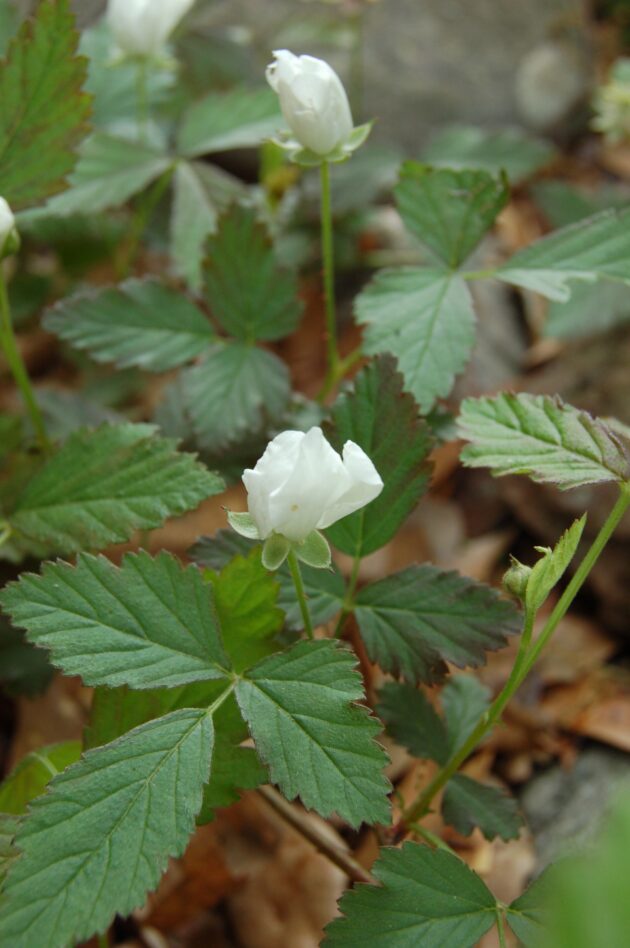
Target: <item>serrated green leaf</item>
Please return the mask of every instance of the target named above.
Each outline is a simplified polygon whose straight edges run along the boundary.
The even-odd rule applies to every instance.
[[[11,815],[0,813],[0,893],[6,875],[14,861],[18,856],[18,852],[14,844],[14,838],[17,832],[19,825],[19,819]]]
[[[485,651],[502,648],[506,643],[506,635],[518,631],[520,627],[519,613],[511,602],[500,598],[493,588],[464,577],[453,571],[444,571],[429,565],[413,566],[361,589],[356,598],[355,615],[370,658],[387,671],[399,675],[412,682],[431,682],[443,680],[446,670],[445,661],[461,667],[477,667],[485,662]]]
[[[105,929],[115,913],[126,915],[143,902],[147,892],[155,887],[169,857],[181,854],[193,829],[195,816],[201,805],[203,784],[208,780],[213,740],[212,719],[206,710],[180,710],[135,729],[114,742],[86,753],[82,759],[52,780],[47,793],[32,804],[29,816],[21,825],[15,841],[22,854],[8,873],[0,905],[0,940],[14,948],[57,948],[70,942],[80,942]]]
[[[50,649],[51,662],[69,674],[80,674],[87,684],[128,685],[134,688],[172,686],[196,681],[223,677],[228,663],[220,639],[212,592],[195,567],[182,568],[172,555],[164,551],[154,558],[142,550],[139,554],[126,554],[118,568],[103,556],[80,555],[75,566],[61,562],[45,564],[40,575],[23,573],[19,582],[9,584],[0,594],[0,603],[16,624],[26,628],[30,642]]]
[[[238,148],[253,147],[270,137],[284,124],[279,111],[277,96],[267,88],[247,89],[241,88],[225,93],[212,93],[190,107],[183,119],[178,136],[178,150],[180,154],[189,157]]]
[[[628,461],[625,449],[612,431],[600,420],[563,402],[560,398],[542,395],[504,393],[492,398],[464,399],[458,424],[461,437],[471,442],[462,450],[461,459],[468,467],[490,467],[495,477],[510,474],[527,474],[538,483],[554,483],[562,490],[591,483],[622,481],[628,477]]]
[[[492,174],[504,171],[512,183],[517,183],[530,176],[554,157],[554,148],[549,142],[535,137],[521,129],[508,127],[496,130],[490,130],[474,126],[457,125],[448,127],[438,133],[422,151],[421,159],[429,165],[445,166],[458,169],[469,168],[482,169]]]
[[[562,535],[555,547],[546,549],[543,554],[533,567],[527,581],[525,597],[525,605],[528,612],[535,613],[543,604],[551,591],[557,584],[572,560],[578,547],[586,521],[586,515],[573,523]]]
[[[306,807],[312,808],[325,817],[335,813],[355,827],[362,822],[386,822],[389,818],[388,783],[382,771],[388,758],[374,739],[381,728],[365,709],[352,703],[363,698],[361,680],[355,669],[356,659],[353,654],[329,641],[310,641],[299,643],[286,651],[268,658],[248,672],[248,677],[238,682],[236,689],[237,700],[250,729],[261,759],[268,765],[271,777],[289,800],[299,796]]]
[[[130,424],[104,425],[95,430],[82,429],[73,434],[46,462],[29,482],[18,498],[10,518],[13,529],[28,538],[47,544],[58,551],[68,553],[102,548],[110,544],[127,541],[135,529],[150,529],[160,526],[167,518],[195,508],[201,501],[223,490],[223,482],[197,462],[193,456],[176,451],[173,440],[156,437],[152,425]]]
[[[44,319],[44,327],[76,348],[88,352],[96,362],[113,363],[119,368],[137,367],[149,371],[162,372],[188,362],[205,351],[217,338],[205,315],[182,294],[173,290],[153,279],[144,280],[130,279],[117,286],[83,292],[63,300],[50,309]]]
[[[302,565],[301,572],[313,626],[323,625],[336,615],[342,607],[345,590],[343,578],[334,567],[325,571]],[[203,537],[187,552],[191,559],[198,564],[219,571],[236,555],[248,555],[252,551],[254,543],[228,530],[221,530],[213,537]],[[286,562],[274,575],[280,587],[278,606],[285,612],[287,624],[291,630],[302,630],[303,624],[293,582]]]
[[[524,948],[540,948],[547,943],[549,916],[549,893],[548,889],[549,881],[548,870],[547,870],[535,880],[520,897],[513,901],[506,911],[506,917],[510,927],[517,937]],[[586,948],[586,943],[580,946],[573,942],[570,948]],[[560,946],[557,942],[554,948],[569,948],[569,945]],[[613,947],[613,942],[606,942],[607,946]]]
[[[475,341],[475,316],[469,289],[459,276],[440,270],[425,268],[404,267],[381,271],[355,299],[356,320],[364,327],[364,349],[367,354],[390,352],[397,358],[399,368],[405,378],[405,387],[415,398],[423,414],[431,410],[437,398],[449,395],[455,377],[466,365]]]
[[[77,741],[68,741],[41,748],[26,755],[16,766],[0,785],[0,813],[20,815],[26,812],[27,806],[31,801],[43,793],[51,778],[71,764],[77,761],[81,752],[81,743]]]
[[[466,948],[472,948],[495,921],[496,901],[483,881],[458,857],[443,850],[433,850],[425,846],[407,842],[401,849],[383,849],[372,871],[382,886],[357,885],[343,896],[339,905],[343,917],[334,920],[327,928],[323,945],[327,948],[365,948],[365,944],[377,944],[379,948]]]
[[[32,698],[44,691],[52,678],[53,670],[44,652],[30,644],[21,630],[12,628],[4,617],[0,616],[0,684],[10,695],[24,695]]]
[[[488,840],[492,840],[497,836],[506,841],[518,837],[522,824],[516,800],[501,789],[493,786],[485,785],[462,774],[456,774],[447,784],[442,803],[442,818],[464,836],[469,836],[477,826]]]
[[[630,319],[630,288],[624,284],[605,281],[599,281],[595,283],[576,283],[572,285],[571,297],[568,302],[549,301],[544,328],[544,336],[560,339],[579,338],[596,334],[618,325],[626,324]]]
[[[483,170],[436,168],[412,160],[402,164],[399,182],[394,190],[398,209],[407,228],[442,259],[453,270],[467,259],[488,230],[509,199],[509,188],[504,176],[495,177]]]
[[[241,672],[276,651],[279,647],[273,640],[282,627],[283,617],[282,611],[277,607],[278,585],[262,566],[259,549],[254,549],[247,557],[237,556],[216,575],[211,574],[209,578],[214,589],[214,600],[221,628],[222,642],[235,670]]]
[[[352,440],[362,448],[374,464],[384,483],[383,492],[365,508],[345,518],[327,529],[327,536],[336,548],[349,555],[363,557],[373,552],[391,539],[428,487],[431,471],[428,458],[433,442],[429,427],[419,416],[418,406],[410,395],[403,392],[403,378],[397,370],[395,359],[389,355],[380,355],[360,372],[350,390],[339,397],[332,408],[332,420],[325,428],[326,437],[339,452],[347,440]]]
[[[217,233],[209,239],[204,270],[207,302],[214,316],[229,334],[246,342],[278,339],[288,335],[296,328],[304,308],[298,296],[297,274],[279,267],[266,227],[256,219],[256,211],[235,204],[219,221]]]
[[[379,692],[379,702],[376,709],[379,716],[383,721],[387,731],[397,743],[406,748],[412,755],[421,759],[430,758],[443,765],[449,760],[448,737],[443,721],[423,692],[409,684],[387,683]]]
[[[603,278],[630,284],[630,207],[619,210],[608,210],[561,229],[521,250],[494,273],[498,279],[538,292],[551,299],[566,302],[571,296],[571,281],[580,280],[591,282]]]
[[[260,435],[282,418],[289,401],[290,389],[288,372],[283,362],[271,352],[238,342],[214,345],[200,364],[186,370],[182,377],[186,401],[199,446],[215,455],[232,445],[241,443],[249,436]]]
[[[69,179],[69,189],[48,201],[44,207],[28,213],[28,220],[44,216],[64,216],[89,211],[94,213],[122,205],[132,196],[142,190],[167,170],[172,165],[172,159],[154,147],[136,141],[98,133],[91,136],[80,149],[80,157],[76,168]]]
[[[482,716],[490,705],[490,690],[472,675],[451,675],[442,690],[440,698],[443,711],[447,734],[447,760],[451,757],[460,749],[472,732]]]
[[[216,230],[219,215],[231,201],[241,195],[244,189],[242,183],[236,178],[219,168],[202,162],[187,162],[182,160],[177,163],[174,179],[173,205],[171,223],[171,252],[178,271],[193,289],[200,290],[202,283],[202,261],[207,237]]]
[[[6,61],[0,65],[0,99],[2,106],[0,117],[0,177],[2,193],[14,210],[35,204],[48,196],[64,189],[67,176],[76,163],[74,149],[86,134],[91,98],[81,90],[87,74],[87,60],[76,55],[78,36],[67,0],[42,0],[33,19],[26,20],[9,47]]]

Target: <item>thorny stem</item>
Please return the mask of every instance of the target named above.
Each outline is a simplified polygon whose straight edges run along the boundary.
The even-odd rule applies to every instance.
[[[322,389],[317,399],[321,401],[333,386],[338,373],[339,357],[337,345],[337,334],[335,304],[333,231],[330,184],[330,170],[329,163],[323,159],[320,165],[321,195],[321,233],[326,329],[327,355],[327,372]]]
[[[48,451],[51,446],[47,434],[42,414],[33,391],[26,367],[17,344],[12,324],[6,283],[1,263],[0,264],[0,346],[4,351],[7,362],[15,381],[19,388],[28,411],[38,440],[42,450]]]
[[[404,810],[398,825],[394,828],[393,837],[396,842],[404,837],[408,827],[422,818],[429,810],[433,799],[475,749],[480,742],[499,720],[504,709],[524,680],[569,608],[614,531],[630,505],[630,480],[620,485],[620,496],[608,517],[545,624],[536,642],[529,648],[535,615],[527,615],[518,654],[507,682],[490,707],[479,720],[475,728],[466,741],[409,807]]]
[[[292,549],[288,555],[288,563],[295,589],[305,630],[309,639],[314,639],[314,633],[312,623],[309,612],[304,586],[298,560],[295,553]]]

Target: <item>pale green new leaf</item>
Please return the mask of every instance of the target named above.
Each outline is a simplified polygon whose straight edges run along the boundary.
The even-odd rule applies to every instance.
[[[75,566],[61,562],[45,564],[40,575],[23,573],[19,582],[9,584],[0,594],[0,602],[15,624],[26,629],[31,642],[49,649],[51,661],[70,675],[79,673],[87,684],[128,685],[134,688],[169,686],[222,677],[228,662],[221,644],[212,591],[194,565],[184,569],[172,555],[164,551],[154,558],[142,550],[139,554],[126,554],[119,568],[102,556],[80,555]]]
[[[447,266],[454,269],[467,259],[488,230],[509,199],[509,189],[504,174],[496,178],[486,171],[469,167],[465,169],[439,168],[408,160],[402,165],[399,182],[394,191],[399,211],[407,228],[442,259]]]
[[[344,895],[339,905],[343,917],[334,920],[326,929],[325,948],[361,948],[373,944],[383,948],[472,948],[495,921],[496,901],[483,881],[457,856],[443,850],[433,850],[423,845],[407,843],[400,849],[383,849],[372,871],[382,886],[358,885]]]
[[[58,948],[69,943],[79,943],[104,930],[116,913],[125,916],[144,901],[147,892],[155,887],[170,857],[182,854],[202,803],[202,790],[209,773],[213,741],[213,724],[207,710],[188,709],[175,712],[139,727],[110,744],[87,752],[82,759],[51,781],[48,792],[33,803],[17,834],[16,844],[22,854],[10,869],[0,903],[0,942],[15,948]]]
[[[223,490],[223,482],[199,463],[192,455],[176,451],[174,441],[155,436],[153,426],[127,423],[119,425],[104,425],[94,430],[81,429],[73,434],[42,466],[21,492],[10,516],[12,527],[17,533],[66,553],[103,548],[109,544],[127,541],[135,529],[152,529],[161,525],[167,518],[195,508],[201,501]]]
[[[528,612],[535,613],[543,604],[566,570],[577,550],[586,521],[586,514],[565,531],[554,548],[536,548],[543,554],[533,567],[527,581],[525,597],[525,605]]]
[[[496,277],[507,282],[533,290],[554,300],[567,301],[571,295],[571,280],[582,280],[590,282],[603,278],[619,281],[630,285],[630,207],[619,210],[608,210],[561,229],[521,250],[495,272]]]
[[[463,774],[457,774],[448,782],[442,802],[442,818],[464,836],[470,835],[477,826],[487,839],[491,840],[498,836],[505,841],[518,837],[522,824],[516,800],[499,788],[481,783]]]
[[[464,577],[453,571],[444,571],[429,565],[413,566],[361,589],[356,599],[355,615],[369,656],[386,671],[399,675],[412,682],[431,682],[443,680],[447,661],[460,667],[469,666],[477,667],[485,662],[485,652],[503,647],[506,643],[506,635],[520,630],[520,616],[514,605],[500,597],[493,588]]]
[[[367,354],[390,352],[396,357],[408,391],[412,393],[424,414],[431,410],[436,400],[450,392],[456,375],[465,367],[475,342],[475,317],[470,293],[465,283],[459,276],[440,270],[425,268],[404,267],[381,271],[357,298],[355,304],[356,319],[364,328],[364,348]]]
[[[145,370],[160,372],[176,367],[197,357],[217,339],[206,316],[182,294],[173,290],[153,279],[130,279],[117,286],[83,292],[63,300],[50,309],[44,319],[44,327],[78,349],[87,351],[96,362],[113,363],[119,368],[137,367]]]
[[[186,401],[199,446],[213,454],[217,454],[231,445],[242,443],[245,438],[263,434],[270,427],[280,421],[289,402],[290,388],[288,372],[283,362],[271,352],[238,342],[214,345],[200,364],[186,370],[182,377]]]
[[[178,135],[178,152],[185,157],[193,157],[205,154],[239,148],[255,147],[285,126],[279,111],[277,96],[268,88],[252,89],[241,88],[221,93],[212,93],[190,107],[183,119]]]
[[[462,451],[461,459],[468,467],[489,467],[495,476],[511,474],[527,474],[538,483],[556,483],[561,490],[592,483],[625,480],[628,476],[628,459],[624,448],[613,432],[600,420],[563,402],[557,397],[542,395],[502,393],[494,398],[464,399],[458,424],[460,436],[470,442]]]
[[[5,780],[0,785],[0,813],[19,815],[24,814],[30,801],[42,794],[52,777],[77,760],[81,752],[81,743],[77,741],[68,741],[47,746],[31,752],[21,759]]]
[[[363,822],[387,822],[389,818],[388,783],[382,771],[388,758],[374,739],[380,729],[378,722],[354,702],[364,699],[361,680],[356,670],[356,657],[350,652],[329,641],[307,641],[266,659],[249,671],[247,677],[239,682],[236,689],[238,703],[249,726],[261,759],[268,765],[271,778],[290,801],[299,796],[306,807],[312,808],[325,817],[335,813],[355,827]]]
[[[90,108],[90,97],[81,91],[87,72],[87,60],[76,55],[78,37],[68,0],[42,0],[33,19],[27,19],[9,46],[6,60],[0,66],[0,191],[14,210],[32,205],[66,187],[66,178],[76,163],[75,148],[85,135]]]

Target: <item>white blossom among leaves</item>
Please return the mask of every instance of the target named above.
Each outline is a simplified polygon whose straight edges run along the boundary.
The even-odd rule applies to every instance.
[[[178,23],[194,4],[195,0],[109,0],[108,9],[108,21],[115,39],[121,50],[129,55],[142,56],[152,56],[159,52]]]

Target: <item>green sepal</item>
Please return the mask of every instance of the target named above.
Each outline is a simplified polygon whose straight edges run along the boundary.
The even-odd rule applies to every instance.
[[[286,152],[290,161],[303,167],[315,167],[320,165],[324,162],[333,163],[340,163],[348,160],[355,151],[366,141],[371,131],[373,122],[369,122],[362,125],[354,127],[347,140],[325,155],[321,155],[309,149],[302,146],[300,142],[292,138],[275,138],[271,141]]]
[[[10,256],[12,256],[18,253],[21,245],[21,240],[16,227],[14,227],[7,236],[3,245],[0,251],[0,259],[4,259]]]
[[[226,511],[229,524],[238,534],[249,539],[260,539],[258,528],[252,516],[247,512],[235,512],[228,510]]]
[[[331,552],[329,544],[326,538],[318,530],[313,530],[302,542],[292,544],[294,552],[299,560],[309,566],[319,569],[328,569],[331,565]]]
[[[272,534],[265,540],[262,551],[262,563],[265,568],[270,571],[276,571],[285,561],[291,549],[291,544],[287,538],[279,534]]]

